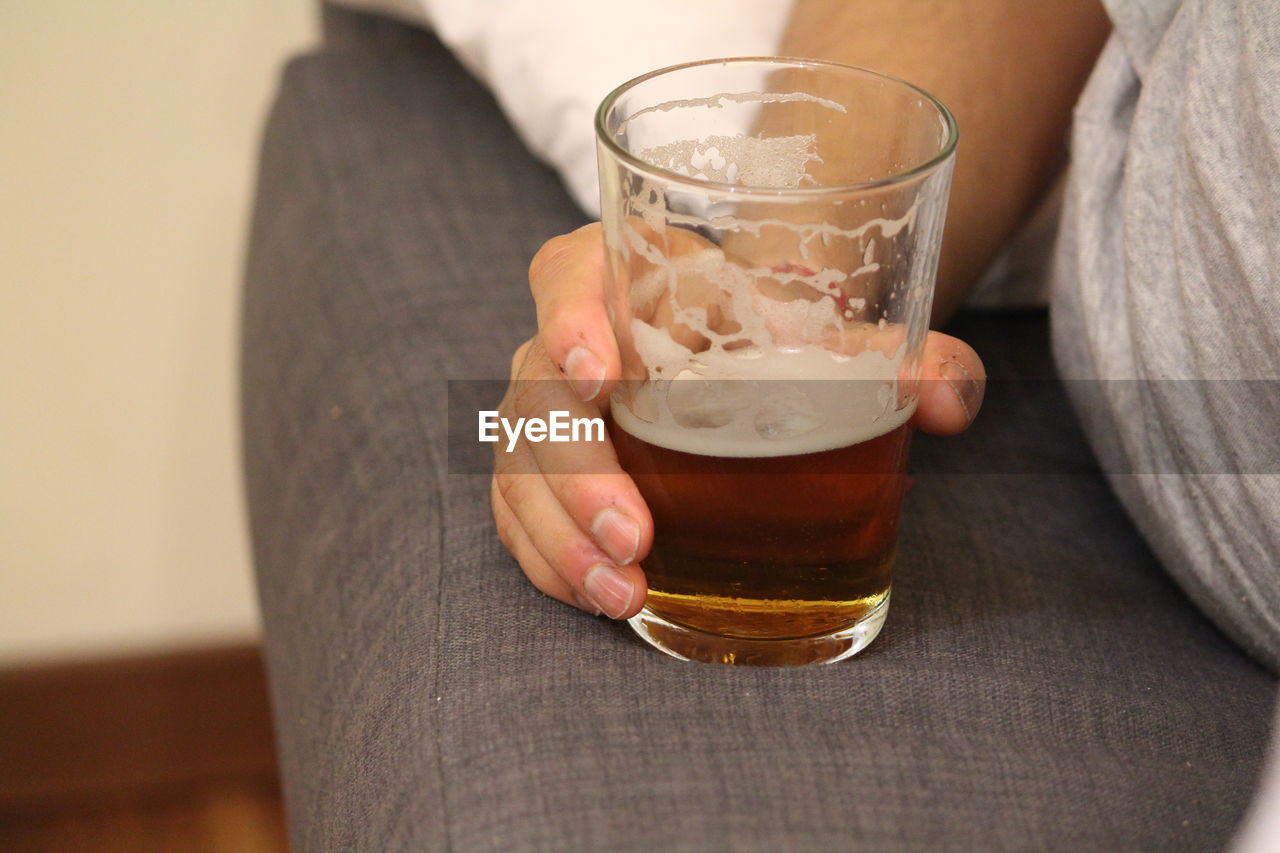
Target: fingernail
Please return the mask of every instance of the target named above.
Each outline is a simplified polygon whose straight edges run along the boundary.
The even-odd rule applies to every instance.
[[[966,419],[971,422],[981,401],[984,392],[983,385],[976,380],[960,363],[948,361],[943,363],[939,369],[939,374],[948,384],[957,397],[966,415]]]
[[[617,565],[628,565],[634,562],[638,549],[640,533],[639,525],[629,517],[615,508],[609,507],[598,512],[592,521],[591,532],[595,540],[609,555]]]
[[[618,618],[629,609],[634,593],[634,585],[616,569],[607,565],[599,564],[588,570],[583,581],[583,590],[587,598],[593,603],[606,615],[614,619]]]
[[[601,609],[582,595],[575,592],[574,597],[580,609],[593,616],[599,616],[601,613]]]
[[[575,347],[567,355],[564,367],[564,371],[576,393],[584,401],[591,401],[599,392],[605,379],[605,367],[602,361],[591,351],[583,347]]]

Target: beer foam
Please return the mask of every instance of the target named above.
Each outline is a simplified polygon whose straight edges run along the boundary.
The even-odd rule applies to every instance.
[[[904,425],[915,412],[915,399],[899,388],[908,350],[904,327],[890,327],[882,317],[865,316],[867,301],[852,280],[879,273],[871,230],[888,239],[915,227],[918,201],[899,218],[871,218],[850,229],[829,223],[740,218],[733,207],[688,193],[672,204],[662,185],[646,181],[629,199],[633,215],[605,224],[608,243],[648,268],[630,281],[630,340],[650,379],[621,385],[612,400],[613,419],[620,428],[650,444],[698,455],[758,458],[815,453],[865,442]],[[786,137],[775,146],[760,138],[708,137],[646,149],[642,157],[667,168],[721,183],[754,175],[793,186],[801,182],[805,164],[816,159],[810,137]],[[765,227],[793,230],[802,264],[784,262],[773,268],[738,264],[711,240],[696,244],[704,230],[758,236]],[[866,241],[847,268],[824,268],[806,249],[810,241]],[[664,232],[673,226],[693,236],[682,244],[668,242]],[[683,244],[685,253],[670,250]]]
[[[891,358],[871,349],[849,357],[817,347],[767,352],[752,346],[739,350],[713,350],[689,356],[688,365],[671,379],[648,381],[619,389],[611,407],[612,418],[621,429],[650,444],[697,455],[759,458],[816,453],[868,441],[901,426],[915,413],[915,398],[899,403],[898,377],[902,362],[901,350]],[[630,392],[630,408],[622,401]],[[668,343],[680,347],[667,334]]]

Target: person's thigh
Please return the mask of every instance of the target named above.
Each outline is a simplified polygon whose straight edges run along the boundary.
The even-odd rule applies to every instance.
[[[354,18],[360,26],[335,45],[289,66],[266,134],[245,296],[243,389],[246,475],[291,833],[297,850],[1024,848],[1197,849],[1222,845],[1246,806],[1263,751],[1274,681],[1215,632],[1163,575],[1095,471],[1058,387],[1044,384],[1033,401],[995,399],[952,465],[942,444],[921,442],[905,514],[892,611],[882,637],[854,661],[820,668],[767,670],[683,664],[646,649],[624,626],[588,616],[538,594],[499,544],[489,517],[486,477],[449,473],[446,379],[504,378],[515,346],[534,331],[525,267],[540,242],[583,221],[551,173],[527,155],[493,103],[430,36]],[[998,377],[1048,369],[1042,317],[971,318],[960,325]],[[1009,453],[1044,454],[1043,475],[1009,463]]]

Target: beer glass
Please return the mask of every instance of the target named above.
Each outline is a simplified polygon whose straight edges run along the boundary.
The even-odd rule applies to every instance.
[[[608,262],[606,303],[622,358],[622,380],[609,401],[609,432],[623,468],[631,475],[654,515],[655,540],[642,565],[650,588],[645,606],[630,624],[649,644],[678,658],[734,664],[778,665],[829,662],[853,656],[874,639],[886,618],[909,442],[957,136],[954,118],[933,96],[906,82],[865,69],[818,61],[768,58],[703,61],[656,71],[626,83],[606,97],[595,116],[603,223]]]

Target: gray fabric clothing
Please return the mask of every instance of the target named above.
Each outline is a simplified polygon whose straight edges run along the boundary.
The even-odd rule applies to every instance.
[[[1089,381],[1071,384],[1082,421],[1119,497],[1168,571],[1223,630],[1272,668],[1280,671],[1280,318],[1280,4],[1267,0],[1107,0],[1116,27],[1075,112],[1071,171],[1054,271],[1052,312],[1055,356],[1064,377]],[[1257,393],[1239,393],[1242,380],[1271,380],[1247,386]]]
[[[295,850],[795,850],[1208,849],[1222,847],[1246,806],[1264,750],[1275,680],[1221,636],[1166,578],[1100,477],[1050,370],[1044,315],[968,316],[954,330],[977,344],[995,376],[1045,378],[1034,402],[992,393],[987,414],[962,446],[918,441],[891,612],[883,635],[853,662],[813,669],[757,670],[682,664],[647,649],[623,626],[587,616],[538,594],[504,550],[492,529],[485,478],[448,474],[445,379],[505,377],[512,349],[535,329],[525,279],[528,260],[542,240],[580,224],[580,216],[552,173],[528,156],[489,98],[429,35],[355,15],[332,15],[328,46],[289,65],[264,140],[244,303],[243,398],[245,473],[291,835]],[[1010,447],[1075,475],[946,474],[959,446],[977,471],[993,471]]]

